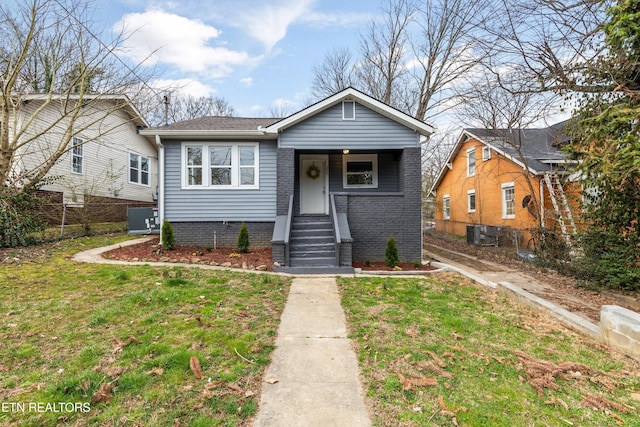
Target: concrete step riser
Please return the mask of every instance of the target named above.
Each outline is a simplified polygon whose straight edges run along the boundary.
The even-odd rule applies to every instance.
[[[335,258],[290,258],[291,267],[314,267],[331,266],[335,266]]]

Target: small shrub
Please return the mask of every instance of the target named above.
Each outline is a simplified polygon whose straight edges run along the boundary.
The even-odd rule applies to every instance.
[[[391,235],[387,241],[385,253],[385,264],[390,267],[396,267],[399,263],[399,259],[398,252],[395,240]]]
[[[370,267],[371,265],[371,261],[369,260],[365,260],[365,265],[366,267]]]
[[[169,221],[165,220],[162,225],[161,231],[162,243],[162,247],[166,250],[173,250],[175,247],[175,237],[173,229]]]
[[[249,234],[245,223],[243,222],[241,226],[238,238],[238,242],[237,246],[238,252],[243,253],[247,253],[249,250],[250,245],[249,238]]]
[[[420,261],[414,261],[413,265],[414,267],[414,268],[418,269],[422,267],[422,262]]]

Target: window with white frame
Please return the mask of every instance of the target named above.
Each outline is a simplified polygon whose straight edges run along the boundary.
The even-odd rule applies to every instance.
[[[467,161],[467,175],[468,177],[473,176],[475,175],[476,169],[476,158],[475,147],[468,149],[466,153]]]
[[[258,143],[207,143],[203,144],[185,143],[183,147],[183,187],[190,188],[258,188],[258,169],[259,147]]]
[[[149,158],[136,153],[131,152],[129,155],[129,182],[131,183],[149,186],[149,167],[150,165]]]
[[[468,206],[468,213],[472,213],[476,211],[476,195],[475,190],[468,190],[467,194]]]
[[[81,138],[72,137],[72,172],[76,174],[83,174],[83,146],[84,142]]]
[[[342,104],[342,116],[343,120],[355,120],[355,102],[353,101],[344,101]]]
[[[450,197],[448,194],[443,196],[443,217],[446,221],[446,219],[450,219]]]
[[[343,155],[343,188],[378,188],[378,159],[377,154],[351,154],[349,155]]]
[[[482,149],[482,160],[485,161],[492,159],[491,158],[491,151],[490,147],[486,146],[483,146]]]
[[[502,217],[506,219],[511,219],[515,218],[515,189],[513,181],[512,182],[502,184]]]

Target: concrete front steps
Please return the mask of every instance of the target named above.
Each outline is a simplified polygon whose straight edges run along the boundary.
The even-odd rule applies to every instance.
[[[335,240],[333,226],[329,216],[318,215],[295,216],[292,221],[289,252],[289,266],[276,270],[299,274],[312,273],[353,273],[353,267],[340,267],[336,265]]]

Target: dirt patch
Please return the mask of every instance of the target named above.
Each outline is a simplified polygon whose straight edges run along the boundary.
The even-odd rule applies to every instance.
[[[600,313],[602,305],[618,305],[636,311],[635,306],[639,298],[638,293],[628,294],[610,291],[600,292],[579,286],[579,281],[575,277],[566,276],[550,270],[544,269],[530,262],[523,261],[517,256],[514,247],[486,247],[469,245],[465,242],[435,231],[431,231],[424,236],[425,250],[435,259],[446,263],[457,264],[472,272],[485,277],[495,271],[490,280],[497,282],[502,281],[519,282],[514,284],[540,297],[553,302],[597,324],[600,319]]]

